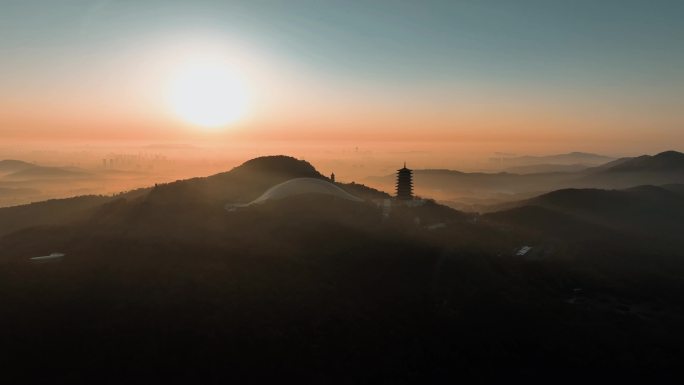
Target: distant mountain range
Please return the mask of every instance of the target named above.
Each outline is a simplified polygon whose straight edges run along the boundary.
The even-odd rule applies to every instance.
[[[78,195],[91,194],[103,194],[116,192],[129,186],[137,187],[150,176],[143,171],[129,170],[103,169],[99,168],[87,169],[69,166],[48,166],[17,160],[0,160],[0,207],[19,205],[49,199],[71,197]]]
[[[592,166],[585,164],[543,164],[535,164],[509,167],[503,170],[508,173],[521,174],[549,173],[566,172],[576,172],[584,170]]]
[[[100,189],[102,185],[100,176],[82,169],[74,167],[49,167],[18,160],[6,159],[8,160],[0,160],[0,207],[16,205],[53,198],[78,195],[82,191],[87,191],[88,186],[99,185]]]
[[[647,184],[655,185],[684,183],[684,154],[674,151],[667,151],[652,156],[648,155],[631,158],[623,158],[595,168],[591,168],[584,171],[585,176],[579,181],[580,185],[604,188],[625,188]]]
[[[521,199],[560,189],[575,188],[621,189],[648,184],[656,185],[684,183],[684,154],[674,151],[668,151],[652,156],[646,155],[634,158],[624,158],[611,161],[603,165],[581,169],[574,171],[530,173],[467,173],[450,170],[414,170],[416,192],[421,195],[434,197],[448,202],[456,208],[470,210],[484,210],[486,205]],[[372,177],[367,179],[368,185],[392,191],[395,175],[389,175],[382,177]]]
[[[16,188],[0,187],[0,198],[7,197],[7,196],[12,197],[19,195],[24,196],[34,196],[40,194],[39,190],[28,188]]]
[[[519,157],[503,156],[494,158],[490,158],[490,162],[497,164],[502,168],[506,168],[524,166],[531,166],[544,164],[549,165],[576,165],[580,164],[588,167],[594,165],[599,165],[614,160],[615,158],[597,154],[580,152],[573,152],[569,153],[541,156],[517,156]]]
[[[18,160],[0,160],[0,178],[6,180],[24,180],[47,179],[52,179],[56,178],[65,179],[82,177],[86,177],[91,174],[84,170],[74,167],[51,167],[38,165]]]
[[[684,154],[676,151],[666,151],[655,155],[645,155],[629,158],[622,158],[605,164],[598,168],[603,171],[612,173],[625,172],[654,172],[659,173],[680,172],[684,172]]]
[[[91,176],[92,174],[84,170],[71,167],[49,167],[32,165],[30,166],[21,168],[4,176],[4,180],[26,180],[49,179],[59,179],[66,180],[76,178],[85,178]]]
[[[36,166],[30,163],[18,160],[0,160],[0,173],[5,173],[3,174],[11,173],[23,170],[29,168]]]
[[[0,181],[33,181],[43,179],[59,179],[66,180],[74,178],[83,178],[92,176],[91,172],[75,167],[58,167],[44,166],[26,162],[19,160],[9,160],[0,160]]]

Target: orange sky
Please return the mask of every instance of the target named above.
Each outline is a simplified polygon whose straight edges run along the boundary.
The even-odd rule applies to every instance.
[[[557,18],[557,9],[532,8],[520,13],[513,9],[505,16],[484,5],[434,12],[397,9],[396,14],[386,15],[382,8],[335,5],[302,9],[254,6],[247,3],[233,8],[208,0],[200,7],[144,2],[137,5],[106,2],[97,7],[38,9],[15,3],[0,19],[0,51],[5,59],[0,65],[0,139],[31,147],[33,143],[144,142],[203,143],[259,147],[268,141],[281,152],[295,151],[302,142],[326,146],[370,144],[377,151],[393,151],[398,142],[405,150],[450,152],[449,148],[485,159],[497,151],[535,154],[574,151],[591,151],[619,155],[632,155],[669,149],[681,150],[684,143],[684,95],[679,63],[684,63],[675,47],[681,24],[656,17],[631,26],[630,15],[641,14],[638,9],[605,10],[613,19],[596,20]],[[181,119],[168,103],[169,83],[186,62],[198,59],[226,61],[249,88],[250,101],[247,113],[240,120],[210,132]],[[494,14],[499,34],[483,28]],[[355,34],[348,26],[354,25],[364,33]]]

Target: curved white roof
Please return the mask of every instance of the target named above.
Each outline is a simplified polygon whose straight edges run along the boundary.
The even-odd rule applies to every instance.
[[[274,186],[269,189],[256,199],[249,203],[244,205],[226,205],[227,209],[238,207],[242,207],[257,204],[262,204],[268,201],[281,199],[297,195],[308,194],[319,194],[330,195],[342,199],[359,202],[364,200],[350,194],[339,187],[325,180],[313,178],[295,178]]]
[[[259,197],[249,204],[258,204],[263,203],[269,200],[277,200],[296,195],[307,194],[320,194],[331,195],[343,199],[361,202],[361,199],[350,194],[339,187],[323,179],[309,178],[295,178],[274,186],[269,189]]]

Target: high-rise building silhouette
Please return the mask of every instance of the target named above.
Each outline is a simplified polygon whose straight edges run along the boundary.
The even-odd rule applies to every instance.
[[[412,175],[412,171],[406,167],[406,163],[404,163],[404,168],[397,170],[396,195],[397,199],[408,200],[413,199],[413,190]]]

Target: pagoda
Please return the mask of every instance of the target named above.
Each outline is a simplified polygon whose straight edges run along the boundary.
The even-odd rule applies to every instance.
[[[397,199],[404,200],[409,200],[413,199],[413,190],[412,175],[412,171],[406,167],[406,163],[404,163],[404,168],[397,170],[396,195]]]

